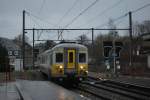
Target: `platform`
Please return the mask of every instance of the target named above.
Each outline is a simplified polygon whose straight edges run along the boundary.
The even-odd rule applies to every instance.
[[[15,83],[16,82],[13,82],[9,83],[5,84],[7,83],[0,83],[0,100],[20,100],[20,96],[16,88]]]
[[[17,80],[16,83],[17,87],[20,91],[24,99],[25,100],[88,100],[88,98],[84,97],[81,95],[66,89],[58,85],[48,81],[35,81],[21,80]]]

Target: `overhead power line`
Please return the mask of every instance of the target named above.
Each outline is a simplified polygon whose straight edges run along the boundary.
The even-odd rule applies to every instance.
[[[112,20],[114,22],[115,22],[127,16],[129,14],[127,13],[125,14],[120,16]],[[102,27],[108,25],[108,22],[107,22],[105,23],[104,23],[96,27],[97,28]]]
[[[81,25],[81,26],[85,25],[94,21],[98,18],[99,18],[105,14],[107,12],[112,9],[116,7],[122,2],[124,1],[122,0],[120,0],[114,3],[114,4],[109,7],[105,9],[96,16],[88,20],[85,24]]]
[[[35,24],[40,27],[42,26],[34,19],[34,18],[29,15],[28,14],[29,17],[34,23]]]
[[[145,8],[150,6],[150,2],[149,4],[145,4],[145,5],[137,9],[132,11],[132,13],[135,13]]]
[[[44,6],[46,0],[43,0],[39,11],[38,14],[40,14]]]
[[[75,0],[75,2],[73,4],[67,11],[60,19],[57,24],[57,25],[61,23],[67,15],[71,12],[78,2],[80,0]]]
[[[131,11],[133,13],[135,13],[145,8],[150,6],[150,2],[149,4],[146,4],[143,6]],[[127,13],[113,20],[113,22],[117,21],[127,16],[129,14]],[[104,26],[108,24],[108,23],[109,22],[105,23],[97,27],[101,27]]]
[[[99,1],[100,0],[97,0],[95,1],[91,4],[85,9],[82,11],[69,22],[65,27],[66,28],[69,26],[75,21],[82,15],[87,11]]]
[[[127,13],[125,14],[120,16],[114,19],[113,18],[113,22],[117,21],[127,16],[129,14]]]
[[[55,27],[58,26],[48,21],[44,20],[41,18],[28,12],[26,10],[26,14],[29,14],[27,15],[32,16],[39,20],[43,22],[51,25]]]

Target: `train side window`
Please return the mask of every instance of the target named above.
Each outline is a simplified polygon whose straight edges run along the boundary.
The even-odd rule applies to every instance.
[[[45,62],[45,56],[43,56],[43,65]]]
[[[43,65],[45,62],[45,56],[43,56]]]
[[[52,65],[52,55],[51,53],[49,59],[50,57],[50,65]]]
[[[42,64],[44,64],[44,57],[42,55]]]
[[[41,57],[38,57],[38,60],[41,64]]]
[[[48,56],[46,56],[45,59],[45,63],[48,64]]]
[[[84,53],[79,53],[79,62],[82,63],[86,62],[86,54]]]
[[[56,63],[60,63],[63,62],[63,53],[56,53]]]

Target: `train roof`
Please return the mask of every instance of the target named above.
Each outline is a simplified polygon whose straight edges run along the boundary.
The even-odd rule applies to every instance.
[[[71,48],[75,48],[73,47],[80,49],[78,48],[82,48],[86,50],[87,50],[87,47],[81,44],[70,42],[72,43],[62,43],[58,44],[52,48],[43,52],[44,53],[42,53],[38,55],[42,55],[49,52],[58,48],[66,48],[64,47],[68,48],[67,47]]]
[[[87,49],[87,47],[81,44],[76,43],[72,42],[70,43],[61,43],[53,47],[52,49],[61,48],[69,47],[72,48],[76,47],[77,48],[82,48]]]

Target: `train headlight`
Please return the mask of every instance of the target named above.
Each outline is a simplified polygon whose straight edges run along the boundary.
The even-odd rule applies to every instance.
[[[64,66],[59,66],[60,69],[64,68],[62,67]]]
[[[84,71],[87,73],[88,75],[88,71]]]
[[[80,66],[80,69],[83,69],[83,66]]]
[[[120,65],[117,65],[117,69],[120,69]]]

